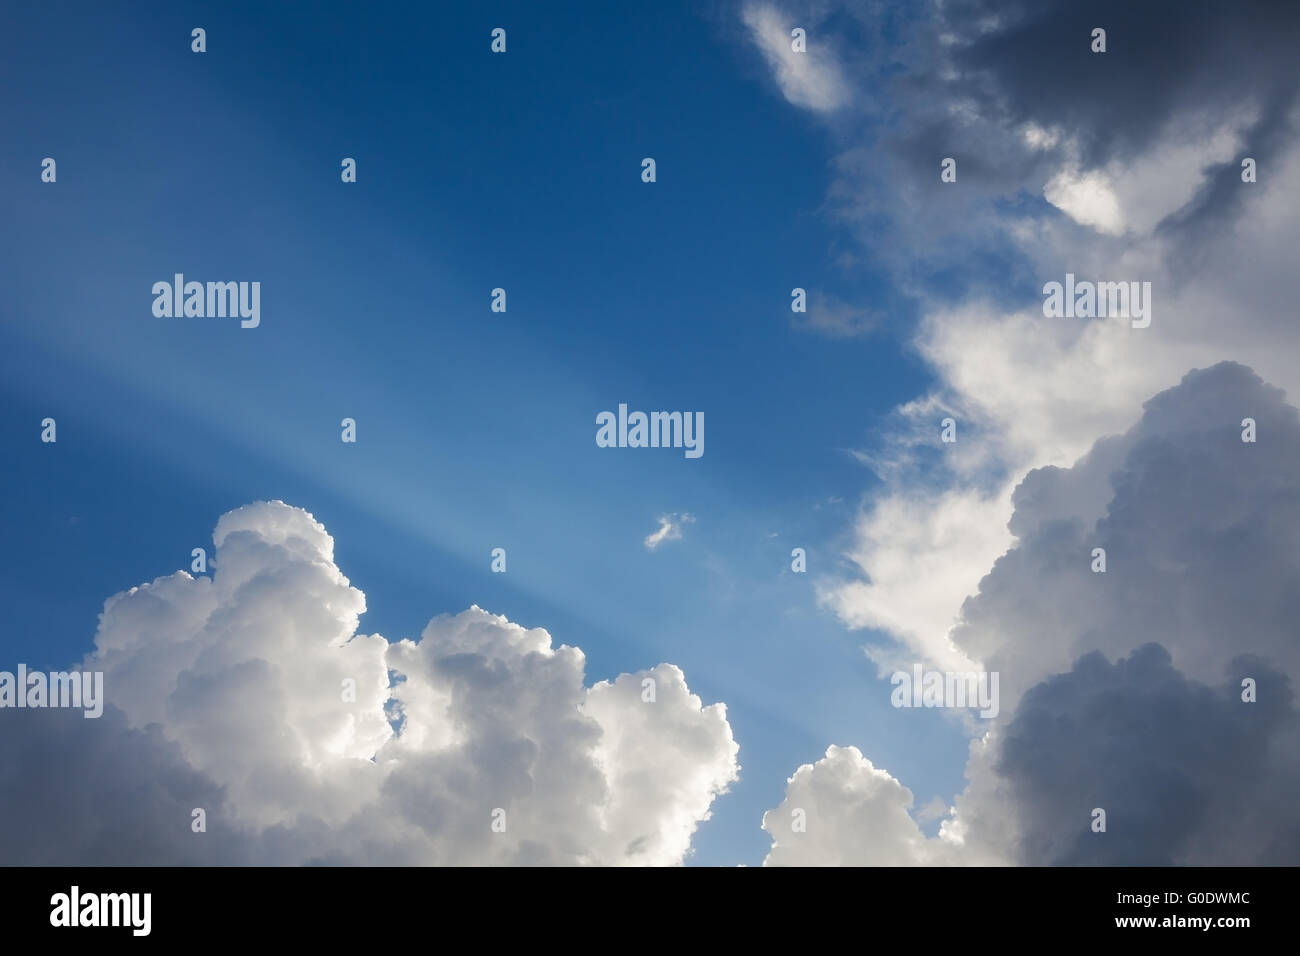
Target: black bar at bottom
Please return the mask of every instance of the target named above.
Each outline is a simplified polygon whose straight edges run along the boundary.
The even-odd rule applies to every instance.
[[[854,933],[866,948],[874,938],[952,939],[986,943],[1030,937],[1062,940],[1085,937],[1153,943],[1201,938],[1228,945],[1262,931],[1272,936],[1287,927],[1296,872],[1293,868],[882,869],[731,869],[685,868],[667,870],[360,868],[254,869],[232,868],[9,868],[0,868],[0,917],[7,939],[38,937],[82,943],[118,939],[122,944],[254,942],[269,935],[302,943],[386,945],[408,938],[427,946],[459,945],[464,933],[486,944],[511,939],[589,946],[691,945],[714,939],[732,945],[750,937],[770,944],[785,936],[813,945],[810,935]]]

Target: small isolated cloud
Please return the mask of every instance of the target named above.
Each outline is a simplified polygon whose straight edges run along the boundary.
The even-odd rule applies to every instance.
[[[849,92],[838,63],[824,46],[815,45],[810,39],[805,53],[793,50],[791,31],[797,26],[770,4],[748,4],[743,12],[743,19],[751,34],[751,39],[758,46],[785,98],[794,105],[820,112],[834,111],[848,102]]]
[[[883,316],[874,310],[858,307],[832,296],[813,292],[809,297],[807,313],[794,313],[793,326],[799,330],[819,334],[829,338],[838,339],[856,338],[868,335],[880,328],[883,323]]]
[[[656,550],[660,544],[666,541],[678,540],[682,538],[683,527],[694,522],[694,517],[689,514],[675,514],[661,515],[658,519],[660,527],[644,539],[644,545],[649,550]]]

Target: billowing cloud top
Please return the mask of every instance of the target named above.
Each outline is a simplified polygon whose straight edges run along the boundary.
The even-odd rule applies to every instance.
[[[0,857],[10,863],[73,863],[676,864],[685,859],[697,822],[708,818],[711,800],[738,778],[737,750],[722,703],[704,706],[671,663],[586,687],[583,652],[476,607],[429,622],[418,642],[357,633],[365,599],[333,562],[333,539],[309,513],[277,501],[252,504],[222,516],[215,531],[215,572],[209,579],[179,572],[109,598],[85,670],[103,670],[109,707],[101,721],[62,711],[12,711],[0,726],[0,745],[27,773],[0,780],[0,806],[10,822],[0,834]],[[207,832],[193,832],[193,810],[203,809]]]
[[[834,747],[790,778],[784,802],[763,819],[774,840],[768,864],[928,864],[1293,865],[1300,860],[1300,726],[1292,689],[1300,664],[1300,417],[1281,392],[1238,363],[1190,372],[1179,385],[1152,398],[1133,429],[1098,442],[1074,467],[1035,469],[1014,492],[1013,542],[964,606],[951,640],[964,655],[1000,675],[1002,713],[972,743],[966,786],[936,836],[928,839],[914,820],[912,793],[855,749]],[[1105,551],[1105,571],[1097,570],[1095,548]],[[1105,812],[1105,830],[1094,829],[1098,809]],[[796,810],[803,810],[802,831],[793,826]]]

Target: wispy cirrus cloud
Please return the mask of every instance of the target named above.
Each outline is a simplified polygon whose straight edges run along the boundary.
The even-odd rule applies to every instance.
[[[822,113],[832,112],[847,105],[850,99],[850,90],[834,53],[823,43],[808,40],[805,51],[796,51],[793,46],[792,30],[800,26],[770,3],[750,3],[744,7],[742,15],[752,40],[761,52],[782,94],[791,104]]]

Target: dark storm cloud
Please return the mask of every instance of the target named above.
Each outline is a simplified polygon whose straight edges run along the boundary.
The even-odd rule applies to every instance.
[[[1180,384],[1148,400],[1142,419],[1126,434],[1102,440],[1073,467],[1032,470],[1016,490],[1010,528],[1018,540],[980,583],[979,593],[967,600],[952,639],[962,650],[1002,673],[1002,695],[1008,706],[1036,682],[1069,667],[1079,656],[1097,649],[1114,659],[1151,640],[1168,648],[1178,668],[1199,681],[1214,681],[1234,653],[1257,653],[1292,676],[1300,669],[1300,557],[1294,545],[1300,538],[1300,417],[1281,392],[1238,363],[1228,362],[1188,373]],[[1092,549],[1105,549],[1107,572],[1092,573]],[[1256,442],[1242,442],[1243,418],[1255,420]]]
[[[947,86],[950,95],[975,95],[983,116],[1005,129],[1029,122],[1066,131],[1076,142],[1083,168],[1097,168],[1112,160],[1127,161],[1165,140],[1195,139],[1203,116],[1218,124],[1234,123],[1250,110],[1256,118],[1243,131],[1243,149],[1266,175],[1278,168],[1296,133],[1292,120],[1300,84],[1295,62],[1300,43],[1300,4],[1280,2],[1111,2],[1080,4],[1064,1],[1011,4],[976,2],[945,5],[946,25],[960,37],[954,56],[961,77]],[[1232,227],[1246,194],[1241,189],[1239,156],[1226,163],[1207,165],[1204,184],[1187,203],[1162,221],[1158,231],[1174,240],[1170,268],[1179,279],[1195,275],[1211,252],[1205,233]],[[980,167],[997,162],[1012,176],[1046,176],[1050,156],[1033,157],[1012,141],[993,142],[986,131],[945,125],[937,134],[915,134],[906,143],[913,156],[932,156],[941,141],[970,153],[969,170],[992,183],[996,174]],[[1106,29],[1107,52],[1093,54],[1089,40],[1094,27]],[[984,34],[979,26],[996,18],[1001,26]]]
[[[958,36],[954,59],[964,75],[981,78],[975,92],[990,109],[1014,123],[1033,121],[1045,126],[1061,124],[1079,135],[1085,163],[1090,166],[1145,150],[1159,136],[1166,121],[1182,111],[1207,109],[1226,114],[1251,99],[1266,107],[1262,121],[1276,123],[1280,108],[1294,101],[1297,87],[1295,56],[1300,34],[1300,4],[1272,2],[1141,2],[1118,0],[1081,4],[1067,0],[1011,2],[970,1],[944,4],[944,27]],[[1091,32],[1098,27],[1106,29],[1107,49],[1103,55],[1091,52]]]
[[[966,603],[953,641],[1001,675],[1002,701],[1010,717],[994,765],[1013,803],[1019,836],[1010,856],[1029,864],[1245,864],[1300,863],[1300,730],[1291,691],[1300,660],[1300,417],[1282,393],[1236,362],[1190,372],[1179,385],[1149,399],[1142,418],[1128,433],[1101,441],[1073,467],[1033,470],[1016,490],[1010,527],[1017,539]],[[1100,806],[1108,815],[1105,835],[1090,831],[1091,811]],[[1257,703],[1241,701],[1243,677],[1257,682]],[[1105,548],[1106,573],[1092,571],[1092,548]],[[1243,442],[1241,420],[1255,420],[1255,442]]]
[[[1294,864],[1300,857],[1300,807],[1285,795],[1295,793],[1296,764],[1278,757],[1294,741],[1298,727],[1288,679],[1257,658],[1234,659],[1227,682],[1218,690],[1190,680],[1173,668],[1167,650],[1149,643],[1112,665],[1098,652],[1082,657],[1070,672],[1048,679],[1027,693],[1007,731],[996,769],[1013,786],[1021,829],[1017,855],[1023,862],[1046,865]],[[1241,678],[1257,681],[1257,703],[1242,702]],[[1106,832],[1091,829],[1093,808],[1106,810]]]
[[[967,791],[956,798],[954,839],[924,839],[909,816],[888,825],[905,850],[891,854],[849,836],[866,825],[860,810],[880,775],[829,752],[787,794],[790,807],[816,793],[834,839],[806,850],[778,841],[770,861],[789,863],[965,862],[1046,865],[1300,865],[1300,725],[1292,690],[1300,668],[1300,417],[1283,392],[1240,363],[1226,362],[1193,372],[1145,403],[1143,416],[1128,432],[1099,441],[1075,466],[1034,469],[1016,489],[1010,528],[1016,539],[968,599],[950,636],[954,644],[999,677],[1001,716],[970,756]],[[1094,808],[1106,810],[1106,833],[1091,831]],[[1094,571],[1094,547],[1106,549],[1107,569]],[[1254,441],[1243,441],[1242,418],[1254,419]],[[1245,678],[1255,681],[1255,702],[1242,700]]]
[[[1003,232],[1008,219],[1024,213],[1048,213],[1043,187],[1065,168],[1092,170],[1149,157],[1160,147],[1203,147],[1216,131],[1241,128],[1242,148],[1265,172],[1276,172],[1294,142],[1300,78],[1293,63],[1300,44],[1300,3],[1107,2],[959,0],[895,11],[874,3],[847,3],[831,14],[822,10],[818,35],[834,50],[855,91],[853,106],[827,119],[842,143],[830,198],[875,257],[897,279],[941,300],[948,297],[941,279],[944,268],[959,271],[958,294],[1034,287],[1033,277],[1017,274],[1023,249]],[[1212,253],[1206,232],[1232,228],[1249,193],[1241,189],[1239,158],[1206,157],[1205,179],[1165,215],[1156,231],[1170,239],[1169,268],[1180,277],[1194,274]],[[957,159],[959,189],[939,182],[939,160]],[[1092,53],[1092,29],[1106,29],[1107,52]],[[1049,135],[1035,145],[1024,138],[1031,125]],[[1000,287],[980,285],[990,271],[1004,278]],[[1099,243],[1118,241],[1095,233],[1089,237]]]

